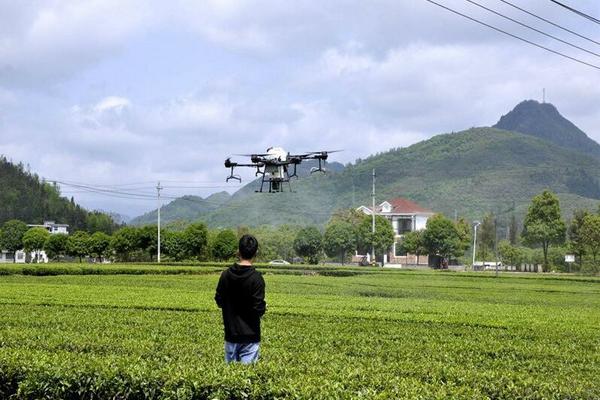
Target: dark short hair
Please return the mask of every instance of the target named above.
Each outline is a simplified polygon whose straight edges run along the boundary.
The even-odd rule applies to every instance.
[[[258,241],[254,236],[246,234],[241,237],[239,241],[239,253],[241,258],[246,260],[250,260],[254,258],[257,252],[258,248]]]

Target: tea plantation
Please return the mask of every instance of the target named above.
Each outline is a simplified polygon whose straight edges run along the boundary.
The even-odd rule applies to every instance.
[[[476,399],[599,399],[600,391],[600,279],[581,277],[470,274],[353,269],[265,269],[268,310],[263,320],[263,339],[260,362],[255,366],[226,365],[223,361],[223,342],[220,312],[212,300],[220,266],[117,266],[90,268],[59,265],[40,268],[11,266],[0,269],[0,399],[338,399],[453,398]]]

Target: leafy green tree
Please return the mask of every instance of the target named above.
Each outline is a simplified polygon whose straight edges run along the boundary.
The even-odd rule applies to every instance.
[[[185,228],[183,232],[185,240],[186,253],[190,257],[200,259],[206,254],[208,242],[208,231],[204,223],[193,223]]]
[[[509,265],[517,267],[520,271],[520,265],[523,261],[524,255],[520,248],[512,245],[509,240],[501,240],[498,245],[498,251],[501,262],[505,265]]]
[[[258,259],[262,261],[267,261],[277,259],[282,259],[291,261],[295,254],[294,247],[294,240],[300,228],[298,226],[288,225],[282,225],[277,227],[269,226],[262,226],[253,230],[253,232],[259,243],[259,248]]]
[[[130,261],[132,253],[136,250],[140,248],[140,239],[139,230],[136,228],[127,226],[120,229],[112,235],[111,242],[111,247],[114,251],[119,259],[125,261]]]
[[[139,241],[139,249],[148,254],[151,261],[153,261],[155,253],[157,255],[158,237],[157,225],[147,225],[142,227],[138,229]],[[161,231],[161,240],[162,238],[162,229]]]
[[[47,239],[44,245],[44,250],[48,256],[52,260],[59,261],[61,256],[65,254],[67,247],[68,235],[64,234],[51,234]]]
[[[92,234],[89,239],[89,254],[93,257],[99,259],[101,262],[108,254],[111,243],[111,237],[103,232],[99,231]]]
[[[36,262],[39,262],[39,253],[44,249],[44,245],[50,234],[47,230],[41,227],[35,227],[30,229],[24,234],[22,239],[23,243],[24,250],[29,253],[33,251],[36,255]]]
[[[315,226],[310,226],[300,230],[297,234],[294,243],[294,248],[296,252],[300,257],[307,258],[310,264],[317,264],[319,260],[319,256],[322,250],[322,234]]]
[[[372,231],[372,216],[363,215],[362,221],[358,228],[359,242],[363,245],[361,246],[367,248],[375,247],[375,253],[381,255],[383,261],[383,255],[389,251],[395,240],[395,234],[392,226],[389,220],[383,216],[377,215],[375,218],[375,235]]]
[[[110,215],[97,211],[91,211],[86,217],[86,229],[89,233],[102,232],[108,234],[112,234],[118,227]]]
[[[548,249],[551,244],[559,244],[564,242],[566,229],[565,224],[561,216],[559,201],[557,197],[550,191],[546,190],[533,198],[524,221],[524,230],[522,236],[526,243],[533,245],[541,245],[544,257],[543,267],[546,272],[549,268],[548,259]]]
[[[584,217],[583,224],[580,231],[581,239],[587,250],[592,256],[595,270],[599,269],[597,263],[597,255],[600,250],[600,215],[588,215]]]
[[[326,253],[331,257],[340,256],[340,260],[343,266],[346,259],[346,254],[356,249],[357,241],[356,239],[357,235],[355,227],[348,222],[341,220],[337,220],[332,218],[326,227],[323,239],[323,246]]]
[[[437,214],[427,220],[426,229],[423,234],[424,243],[430,255],[436,255],[448,259],[452,257],[458,257],[464,254],[464,240],[453,221],[440,214]]]
[[[565,256],[568,250],[566,246],[555,245],[549,248],[548,254],[548,258],[551,264],[555,269],[560,271],[567,272],[569,267],[565,261]]]
[[[215,238],[212,248],[212,254],[215,259],[221,261],[225,261],[230,259],[234,257],[238,250],[238,240],[236,232],[230,229],[224,229],[219,231]]]
[[[79,258],[79,262],[81,263],[83,257],[90,255],[90,236],[87,232],[83,231],[78,231],[73,234],[68,236],[66,249],[68,255]]]
[[[24,222],[17,220],[11,220],[4,223],[0,232],[0,249],[13,253],[13,262],[16,262],[16,257],[15,252],[23,248],[23,237],[28,230],[27,226]]]
[[[478,244],[478,258],[483,260],[487,260],[492,256],[495,245],[496,236],[495,221],[494,214],[489,213],[484,216],[484,218],[482,222],[478,229],[478,236],[477,240]]]
[[[164,240],[164,248],[165,252],[168,256],[176,261],[184,260],[187,256],[187,245],[185,236],[184,232],[178,231],[165,231]],[[163,247],[161,242],[161,248]]]
[[[471,230],[471,226],[464,218],[460,218],[455,222],[455,226],[457,231],[460,247],[456,249],[458,253],[463,253],[460,255],[464,255],[467,250],[471,248],[472,239]]]
[[[412,231],[405,234],[402,240],[401,247],[408,253],[413,254],[417,256],[417,264],[419,264],[419,257],[427,253],[427,248],[424,241],[424,230],[418,230],[416,231]]]
[[[510,220],[509,229],[509,240],[511,245],[516,246],[518,243],[518,230],[519,232],[517,219],[514,213],[513,213]]]
[[[575,210],[571,221],[568,229],[569,249],[577,258],[579,262],[579,269],[581,270],[583,266],[583,259],[586,253],[586,246],[581,235],[581,230],[584,223],[584,219],[589,214],[587,210]]]

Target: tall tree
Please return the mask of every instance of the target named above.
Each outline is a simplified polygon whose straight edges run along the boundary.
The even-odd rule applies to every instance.
[[[423,237],[424,243],[430,255],[436,255],[446,259],[463,255],[464,251],[464,240],[462,237],[453,221],[440,214],[437,214],[428,219]]]
[[[28,230],[24,235],[22,240],[24,249],[27,253],[34,252],[35,254],[35,258],[36,262],[40,262],[39,261],[40,252],[44,249],[44,245],[50,234],[47,230],[41,227],[35,227]]]
[[[140,241],[139,230],[134,227],[129,227],[127,226],[120,229],[112,235],[111,242],[111,247],[114,251],[119,259],[125,261],[129,261],[131,258],[131,254],[136,250],[140,248]]]
[[[383,262],[384,254],[387,253],[392,246],[395,240],[395,234],[392,225],[388,219],[382,216],[378,215],[375,218],[375,233],[372,232],[372,216],[363,215],[361,224],[359,226],[358,231],[359,241],[362,247],[369,249],[374,246],[376,255],[379,254]]]
[[[597,255],[600,250],[600,215],[588,215],[584,217],[583,224],[580,231],[581,239],[587,250],[591,254],[592,254],[594,266],[595,271],[598,269],[597,260]]]
[[[427,253],[427,248],[424,241],[424,230],[418,230],[416,231],[409,232],[404,235],[401,244],[404,250],[408,253],[415,254],[417,257],[417,265],[419,262],[420,256]]]
[[[102,262],[107,255],[110,247],[111,241],[111,237],[103,232],[99,231],[92,234],[89,239],[89,252],[91,256],[98,259]]]
[[[23,237],[28,229],[27,225],[23,222],[18,220],[11,220],[4,223],[0,232],[0,250],[5,250],[9,252],[13,253],[13,262],[16,262],[16,251],[17,251],[23,248]]]
[[[83,231],[78,231],[73,234],[68,236],[67,243],[67,254],[74,257],[78,257],[81,264],[82,258],[86,256],[90,255],[90,236],[87,232]]]
[[[325,231],[323,238],[323,246],[326,253],[331,257],[339,256],[343,266],[347,253],[356,249],[356,230],[354,226],[348,222],[341,220],[332,218],[327,225]]]
[[[546,190],[533,198],[524,221],[524,230],[522,236],[526,243],[533,245],[541,245],[544,257],[544,271],[549,270],[548,259],[548,249],[551,244],[559,244],[564,242],[565,238],[566,226],[561,216],[559,200],[552,192]]]
[[[488,259],[493,252],[495,246],[496,236],[496,231],[495,218],[492,213],[487,213],[478,229],[478,258],[484,260]]]
[[[156,225],[147,225],[142,227],[138,229],[139,241],[139,249],[146,253],[150,258],[153,262],[154,256],[157,252],[158,240],[158,233]],[[161,232],[162,235],[162,229]]]
[[[577,258],[579,262],[579,268],[581,271],[583,264],[583,259],[585,255],[586,251],[586,246],[581,235],[581,230],[584,223],[584,219],[589,214],[587,210],[575,210],[571,221],[568,229],[569,249]]]
[[[516,246],[518,243],[518,229],[519,231],[516,215],[513,213],[510,220],[509,227],[509,241],[512,246]]]
[[[511,245],[510,241],[506,240],[501,240],[498,245],[498,252],[501,260],[504,265],[508,265],[517,267],[520,271],[520,265],[522,261],[524,256],[520,248],[515,246]]]
[[[185,228],[184,233],[186,252],[189,257],[200,259],[205,255],[207,249],[208,239],[208,231],[205,224],[200,222],[192,224]],[[238,237],[237,236],[234,232],[234,236]]]
[[[216,236],[214,242],[212,246],[212,251],[213,257],[217,260],[222,261],[226,261],[232,258],[236,255],[238,248],[238,240],[236,232],[230,229],[222,229]]]
[[[471,246],[472,238],[471,231],[471,227],[469,223],[463,218],[459,218],[455,223],[456,228],[459,240],[459,248],[457,248],[457,252],[460,253],[462,252],[462,256]]]
[[[44,250],[48,256],[51,260],[60,261],[60,257],[66,253],[68,235],[64,234],[53,234],[49,236],[44,244]]]
[[[164,239],[164,246],[165,252],[168,256],[176,261],[180,261],[184,260],[187,256],[187,246],[185,238],[184,232],[178,231],[171,231],[169,230],[165,232]],[[161,243],[161,250],[163,246]]]
[[[319,256],[322,250],[322,234],[315,226],[310,226],[300,230],[297,234],[294,243],[294,248],[297,254],[302,257],[307,258],[310,264],[317,264],[319,260]]]

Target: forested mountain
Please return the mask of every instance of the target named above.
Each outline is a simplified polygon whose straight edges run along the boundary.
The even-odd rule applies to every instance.
[[[574,209],[580,207],[596,209],[600,201],[600,158],[557,143],[557,138],[551,135],[547,137],[492,128],[482,127],[456,133],[439,135],[406,148],[400,148],[370,157],[326,175],[317,174],[294,181],[294,193],[254,193],[256,182],[251,183],[237,192],[220,207],[192,218],[205,221],[212,226],[225,226],[275,224],[323,224],[335,209],[371,204],[372,168],[377,172],[376,197],[378,202],[400,196],[415,201],[423,206],[450,216],[458,215],[476,219],[489,212],[497,214],[515,207],[516,216],[524,215],[532,197],[547,188],[558,194],[564,215],[570,217]],[[526,126],[526,122],[536,119],[522,110],[508,118],[518,126]],[[562,132],[565,137],[577,137],[579,131],[576,127],[572,130]]]
[[[204,199],[198,196],[184,196],[173,201],[162,207],[161,212],[161,220],[165,223],[178,220],[185,220],[189,221],[198,219],[215,210],[226,203],[230,198],[230,194],[225,191],[213,194]],[[135,225],[157,224],[157,211],[154,210],[131,220],[128,224]]]
[[[522,102],[506,115],[502,116],[494,128],[518,132],[534,136],[561,146],[573,149],[583,153],[595,156],[600,158],[600,145],[591,139],[575,125],[560,114],[556,107],[548,103],[542,103],[532,100],[528,100]]]
[[[23,164],[14,164],[5,157],[0,155],[0,224],[12,219],[19,219],[26,223],[39,224],[46,220],[51,220],[61,223],[70,224],[71,230],[86,229],[93,231],[104,231],[109,232],[115,229],[115,224],[109,216],[100,212],[90,212],[79,206],[71,199],[61,197],[59,189],[55,186],[42,180],[36,175],[26,170]]]

